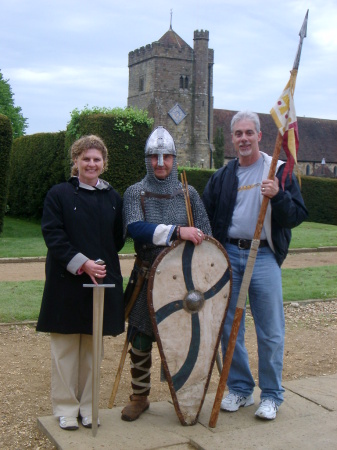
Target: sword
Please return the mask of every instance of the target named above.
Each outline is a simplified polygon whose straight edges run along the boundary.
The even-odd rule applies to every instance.
[[[95,438],[98,428],[99,395],[100,377],[100,368],[102,348],[103,332],[104,293],[106,288],[115,287],[115,284],[102,284],[103,279],[98,279],[97,282],[100,285],[90,284],[84,284],[83,287],[93,288],[93,361],[92,384],[92,434]],[[105,264],[103,260],[99,259],[94,262],[101,265]]]

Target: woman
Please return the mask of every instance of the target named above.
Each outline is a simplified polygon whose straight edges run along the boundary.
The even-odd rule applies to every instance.
[[[93,296],[92,289],[83,288],[83,284],[97,284],[96,279],[104,279],[104,283],[115,283],[115,288],[105,290],[103,334],[116,336],[124,331],[123,287],[118,254],[124,243],[122,225],[122,199],[110,184],[98,178],[107,166],[107,150],[102,140],[96,136],[90,135],[81,138],[74,143],[71,149],[71,156],[73,164],[71,178],[66,182],[53,186],[46,196],[41,224],[43,234],[48,250],[46,262],[46,279],[41,308],[36,330],[51,333],[52,382],[51,387],[53,414],[60,419],[60,427],[69,430],[78,429],[78,417],[81,416],[83,426],[91,428],[92,424],[92,346]],[[101,259],[106,263],[101,266],[94,261]]]

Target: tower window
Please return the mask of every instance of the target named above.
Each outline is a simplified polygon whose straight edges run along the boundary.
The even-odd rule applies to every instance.
[[[180,76],[179,84],[179,88],[182,89],[184,88],[184,81],[183,76]]]
[[[179,88],[182,89],[188,89],[189,81],[188,77],[186,76],[180,76],[179,81]]]
[[[144,78],[142,75],[139,79],[139,91],[144,91]]]

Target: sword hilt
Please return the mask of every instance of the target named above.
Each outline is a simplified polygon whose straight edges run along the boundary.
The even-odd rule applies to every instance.
[[[101,259],[97,259],[96,261],[95,259],[95,264],[102,265],[106,264],[104,263],[106,262]],[[103,284],[103,278],[95,278],[98,284]]]

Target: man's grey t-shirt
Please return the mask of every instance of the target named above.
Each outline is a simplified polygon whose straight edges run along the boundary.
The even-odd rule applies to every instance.
[[[228,237],[233,238],[249,239],[250,240],[253,238],[261,205],[261,185],[264,166],[262,156],[253,164],[245,167],[239,166],[237,174],[239,180],[237,197],[232,218],[231,224],[228,231]],[[262,240],[266,239],[266,234],[263,227],[260,239]]]

